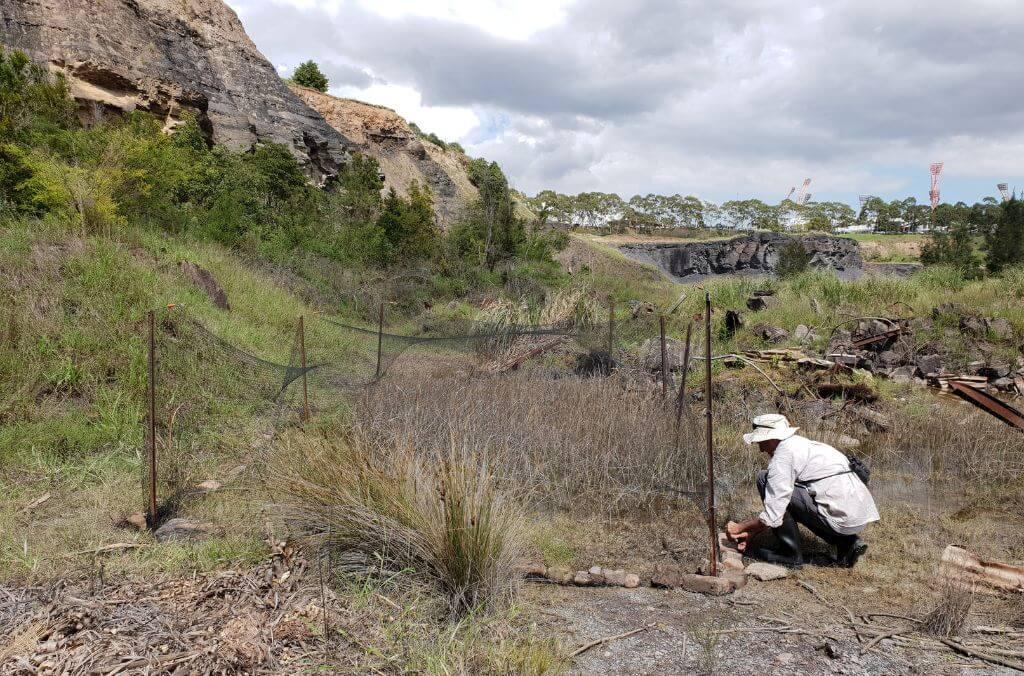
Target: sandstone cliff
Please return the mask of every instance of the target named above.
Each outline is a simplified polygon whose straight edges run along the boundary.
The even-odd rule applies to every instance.
[[[385,177],[385,188],[393,187],[403,196],[412,180],[429,186],[434,196],[435,212],[442,229],[450,225],[464,207],[478,196],[478,190],[470,183],[466,170],[467,157],[453,149],[446,149],[419,138],[404,119],[391,109],[350,99],[339,98],[297,85],[291,85],[293,91],[307,104],[322,115],[333,128],[350,140],[351,148],[377,160]]]
[[[791,238],[785,235],[761,232],[725,240],[671,243],[641,243],[620,245],[621,250],[632,258],[653,263],[673,277],[681,280],[690,281],[717,274],[772,274],[777,266],[781,249]],[[811,267],[832,268],[846,278],[860,275],[862,264],[858,244],[854,239],[824,235],[807,235],[799,238],[812,254]]]
[[[85,121],[105,116],[109,111],[147,110],[173,128],[185,110],[194,112],[212,142],[243,150],[260,141],[273,141],[289,146],[317,182],[334,173],[345,157],[347,139],[292,93],[248,37],[235,13],[219,0],[0,0],[0,44],[18,49],[66,74],[72,94],[78,101]]]

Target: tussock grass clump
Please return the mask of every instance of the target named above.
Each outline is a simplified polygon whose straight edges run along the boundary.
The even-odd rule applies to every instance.
[[[951,577],[943,577],[940,585],[938,598],[934,607],[923,620],[921,626],[923,631],[930,634],[946,638],[961,635],[966,625],[974,600],[974,590],[969,582]]]
[[[379,446],[357,438],[315,441],[299,437],[286,439],[273,460],[271,485],[288,524],[310,540],[339,553],[357,569],[409,574],[436,585],[454,615],[511,600],[517,585],[513,569],[521,551],[524,529],[523,513],[509,494],[498,490],[489,468],[472,452],[453,445],[438,454],[418,454],[409,446]]]

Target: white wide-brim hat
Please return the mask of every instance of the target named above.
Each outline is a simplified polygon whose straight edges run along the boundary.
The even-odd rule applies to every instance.
[[[749,444],[754,444],[770,440],[785,440],[796,434],[799,428],[791,427],[786,417],[780,414],[766,414],[755,417],[752,421],[753,431],[743,435],[744,443]]]

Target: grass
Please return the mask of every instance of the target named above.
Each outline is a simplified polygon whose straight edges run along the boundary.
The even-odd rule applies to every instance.
[[[378,569],[430,581],[446,599],[451,612],[457,616],[485,606],[499,605],[510,600],[517,586],[513,568],[519,558],[524,526],[523,516],[513,497],[498,488],[485,460],[456,445],[438,449],[435,455],[421,455],[408,446],[384,446],[353,438],[317,443],[301,437],[286,439],[271,458],[270,491],[280,502],[285,520],[292,530],[318,546],[346,556],[346,564],[364,570]]]

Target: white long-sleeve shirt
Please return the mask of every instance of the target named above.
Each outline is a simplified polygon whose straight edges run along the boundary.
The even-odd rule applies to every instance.
[[[879,520],[879,515],[872,497],[864,483],[853,473],[834,475],[849,469],[849,463],[845,455],[829,445],[795,435],[780,442],[769,463],[764,509],[758,517],[761,522],[773,528],[781,525],[796,482],[828,477],[809,485],[819,512],[838,534],[855,534],[861,532],[867,524]]]

